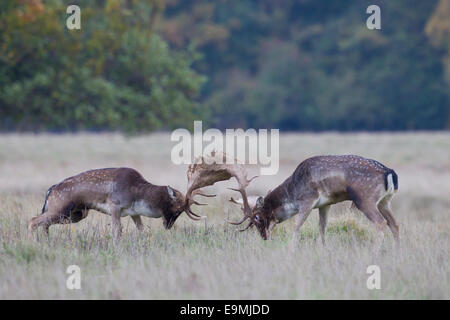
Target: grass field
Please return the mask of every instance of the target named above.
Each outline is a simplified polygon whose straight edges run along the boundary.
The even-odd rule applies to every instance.
[[[396,170],[399,176],[399,191],[392,202],[394,214],[401,228],[401,250],[395,248],[392,235],[387,230],[381,251],[374,256],[372,248],[376,236],[374,228],[360,212],[350,209],[350,202],[331,207],[326,248],[321,245],[318,229],[318,213],[313,211],[301,230],[297,250],[290,254],[287,245],[291,238],[294,222],[288,221],[276,227],[271,241],[263,241],[254,229],[241,234],[224,222],[224,217],[239,218],[240,213],[236,206],[227,202],[230,193],[224,188],[235,183],[220,183],[209,189],[220,193],[220,197],[209,201],[210,206],[193,209],[209,217],[205,221],[195,222],[184,216],[178,219],[173,229],[166,232],[160,219],[143,219],[147,227],[143,233],[137,232],[130,218],[123,218],[124,235],[117,245],[110,238],[110,217],[92,211],[87,219],[72,226],[51,226],[49,240],[43,239],[38,243],[28,241],[26,235],[27,221],[41,210],[47,188],[67,177],[89,169],[116,166],[129,166],[137,169],[152,183],[171,186],[186,192],[186,166],[174,166],[170,161],[171,144],[168,133],[128,138],[117,134],[37,135],[0,135],[0,299],[233,299],[450,299],[450,270],[449,266],[450,238],[450,133],[378,134],[285,134],[280,137],[280,170],[277,176],[257,178],[249,188],[249,195],[265,194],[288,177],[299,163],[309,156],[321,154],[356,154],[375,159]],[[81,267],[82,290],[67,290],[66,285],[66,267],[74,264]],[[368,290],[366,267],[375,264],[381,267],[381,290]],[[253,174],[258,168],[248,168]]]

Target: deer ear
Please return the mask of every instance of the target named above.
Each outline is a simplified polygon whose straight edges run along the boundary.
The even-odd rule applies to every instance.
[[[264,202],[264,198],[260,196],[261,197],[257,197],[259,198],[257,199],[255,207],[258,207],[259,208],[263,206]]]
[[[176,197],[174,189],[173,189],[169,186],[167,186],[167,190],[170,197],[174,202],[176,199]]]

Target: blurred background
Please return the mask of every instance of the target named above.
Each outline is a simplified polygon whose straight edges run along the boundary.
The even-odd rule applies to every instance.
[[[315,0],[208,1],[172,0],[89,0],[82,1],[46,0],[1,0],[0,5],[0,131],[54,132],[71,131],[117,131],[136,133],[192,126],[194,118],[205,121],[204,127],[231,128],[278,128],[284,131],[320,131],[441,130],[450,128],[450,0],[407,1],[343,0],[337,1]],[[67,30],[66,25],[66,7],[75,3],[81,7],[81,30]],[[368,30],[366,8],[373,3],[381,7],[381,30]]]

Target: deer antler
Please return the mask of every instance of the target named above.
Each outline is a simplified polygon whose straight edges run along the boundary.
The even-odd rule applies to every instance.
[[[252,180],[256,178],[257,176],[247,180],[247,175],[245,169],[242,167],[235,167],[230,169],[232,176],[235,177],[239,185],[239,188],[228,188],[231,190],[241,193],[243,204],[240,208],[243,210],[244,216],[241,220],[237,222],[227,221],[229,223],[235,225],[239,225],[249,218],[252,210],[249,204],[248,199],[246,192],[246,188]],[[232,198],[229,201],[236,204],[240,204]]]
[[[240,223],[229,222],[233,224],[239,224],[246,220],[251,215],[251,209],[248,203],[247,197],[245,189],[254,177],[248,181],[246,171],[243,165],[230,160],[225,153],[213,151],[210,156],[204,156],[195,160],[194,164],[190,165],[187,172],[188,182],[188,189],[186,195],[186,212],[192,219],[197,220],[201,217],[196,214],[189,208],[193,204],[201,205],[201,204],[192,199],[195,195],[199,195],[207,197],[213,197],[216,195],[207,195],[199,191],[200,188],[212,185],[217,182],[221,181],[225,181],[235,177],[239,185],[239,189],[230,189],[232,190],[240,192],[243,198],[243,204],[244,218]]]

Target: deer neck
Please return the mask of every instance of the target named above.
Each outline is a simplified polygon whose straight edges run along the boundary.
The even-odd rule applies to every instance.
[[[296,201],[295,192],[292,192],[291,187],[292,187],[289,183],[290,180],[286,180],[285,182],[276,188],[266,196],[264,203],[264,211],[268,214],[272,216],[272,218],[278,222],[281,222],[288,219],[294,215],[298,212],[298,205]]]
[[[275,216],[272,218],[276,218],[275,213],[276,209],[280,207],[282,204],[283,197],[283,193],[279,186],[273,190],[264,198],[263,211],[266,215],[273,216]]]
[[[146,185],[141,186],[137,192],[137,198],[140,199],[147,201],[150,204],[159,206],[161,201],[165,200],[166,198],[167,192],[167,188],[164,186],[160,186],[154,185],[150,183],[144,184]]]
[[[161,217],[164,213],[166,208],[163,201],[167,200],[164,193],[165,187],[157,186],[153,185],[149,183],[143,183],[133,189],[134,198],[131,203],[129,208],[123,211],[125,215],[143,215],[149,217],[157,218]]]

